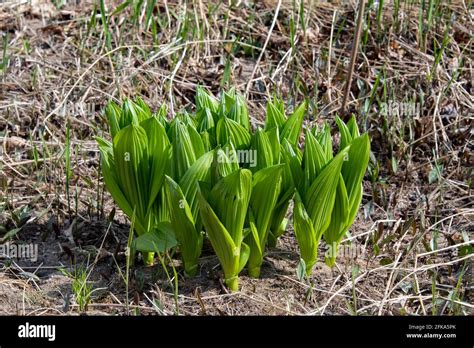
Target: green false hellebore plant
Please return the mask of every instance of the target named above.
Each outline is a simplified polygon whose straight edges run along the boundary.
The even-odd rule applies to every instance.
[[[344,159],[347,154],[347,148],[340,152],[336,157],[332,158],[332,147],[329,127],[324,127],[321,133],[315,136],[310,129],[306,129],[305,144],[301,168],[296,165],[291,166],[295,176],[303,179],[298,187],[294,202],[293,218],[294,222],[294,230],[306,271],[306,275],[310,275],[317,260],[319,241],[331,222],[331,216],[334,205],[337,185]]]
[[[274,100],[270,100],[267,105],[265,124],[264,128],[268,136],[271,148],[273,153],[272,164],[285,163],[284,154],[291,150],[288,147],[293,148],[293,152],[299,151],[297,147],[307,106],[307,102],[303,102],[288,118],[285,115],[283,100],[276,98]],[[278,239],[286,230],[289,220],[285,217],[290,203],[295,191],[295,187],[290,170],[289,166],[286,164],[282,176],[282,185],[271,221],[270,232],[269,231],[268,242],[269,246],[275,247]]]
[[[190,276],[196,275],[198,268],[198,259],[201,254],[204,234],[202,231],[202,224],[198,212],[198,203],[197,198],[198,182],[206,182],[210,184],[211,174],[211,168],[214,158],[214,151],[210,151],[202,156],[188,169],[179,182],[179,186],[171,177],[166,176],[164,185],[169,209],[172,227],[179,243],[179,247],[186,274]]]
[[[216,166],[220,179],[211,187],[201,183],[199,185],[198,196],[199,212],[208,237],[219,260],[224,273],[225,283],[230,290],[238,291],[238,275],[249,259],[250,247],[244,242],[244,225],[251,196],[252,184],[252,174],[250,170],[233,168],[231,164],[222,166]],[[225,158],[226,153],[218,153],[218,158]],[[224,152],[220,148],[218,151]]]
[[[246,240],[250,248],[250,253],[247,267],[249,275],[256,278],[260,276],[260,269],[263,261],[264,251],[270,229],[271,219],[273,215],[280,191],[281,187],[281,178],[285,164],[280,164],[261,169],[254,174],[252,180],[252,190],[249,211],[249,218],[250,232],[247,237]]]
[[[336,249],[345,233],[354,220],[359,206],[362,194],[361,182],[368,163],[369,141],[367,134],[360,136],[354,119],[346,126],[339,119],[338,123],[341,130],[341,144],[339,153],[333,157],[330,129],[326,123],[320,131],[316,128],[306,130],[305,143],[301,171],[296,164],[296,156],[288,159],[294,176],[302,179],[295,196],[295,203],[293,215],[295,233],[308,276],[310,275],[317,260],[319,243],[322,235],[331,248]],[[331,250],[330,258],[325,260],[329,264],[333,264],[337,250]]]
[[[102,161],[102,170],[105,184],[115,201],[123,211],[133,222],[134,229],[140,238],[135,241],[136,249],[143,252],[145,263],[152,264],[155,251],[160,252],[174,246],[176,243],[167,225],[159,220],[159,212],[162,208],[157,200],[164,178],[165,170],[169,163],[171,154],[171,147],[164,128],[156,115],[154,116],[146,105],[140,98],[135,101],[125,100],[121,108],[113,102],[108,105],[105,112],[107,117],[112,137],[112,143],[100,137],[95,138],[98,143]]]
[[[243,98],[232,89],[224,93],[220,101],[200,87],[198,87],[196,97],[196,129],[201,134],[204,143],[207,150],[211,150],[217,146],[224,146],[232,141],[235,148],[239,150],[249,148],[251,138],[249,117],[246,104]]]
[[[304,263],[306,274],[310,275],[316,262],[319,242],[323,235],[332,252],[325,258],[328,265],[334,265],[338,246],[355,219],[362,196],[362,181],[368,162],[370,147],[368,135],[360,135],[354,117],[346,124],[337,118],[341,138],[339,152],[335,157],[329,125],[305,130],[304,152],[298,148],[307,102],[301,103],[290,116],[286,117],[282,99],[273,99],[268,103],[264,128],[252,132],[245,100],[232,89],[217,99],[203,89],[198,87],[196,97],[196,116],[181,112],[169,123],[166,118],[166,107],[162,106],[155,115],[141,99],[125,100],[121,106],[110,102],[105,111],[113,141],[97,138],[101,155],[105,185],[118,205],[130,219],[137,236],[133,244],[143,254],[145,262],[153,263],[153,252],[161,252],[178,245],[186,274],[191,276],[197,273],[204,237],[208,237],[223,269],[226,285],[232,290],[238,290],[238,275],[246,264],[250,276],[259,277],[266,245],[274,246],[287,227],[286,215],[290,202],[294,199],[293,217],[295,234]],[[238,151],[253,151],[257,162],[238,162]]]
[[[370,142],[367,134],[360,136],[358,128],[354,116],[346,125],[338,116],[336,120],[341,135],[340,150],[349,147],[348,155],[342,166],[337,187],[334,208],[332,212],[330,225],[324,234],[325,241],[329,247],[326,257],[326,263],[332,267],[335,263],[340,242],[355,219],[362,199],[362,180],[368,165],[370,152]]]

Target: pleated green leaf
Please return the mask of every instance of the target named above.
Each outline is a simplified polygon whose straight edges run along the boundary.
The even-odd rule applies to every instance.
[[[113,148],[117,181],[121,190],[129,203],[136,211],[136,216],[138,220],[143,221],[143,225],[148,231],[150,227],[147,215],[147,210],[149,195],[149,189],[147,184],[149,181],[149,172],[148,141],[146,133],[144,129],[138,125],[133,123],[120,131],[114,139]]]
[[[170,135],[172,146],[172,153],[171,172],[172,176],[175,180],[179,181],[189,168],[196,160],[199,157],[199,153],[203,154],[204,152],[204,146],[200,137],[199,134],[191,135],[189,131],[193,127],[186,126],[180,119],[175,119],[170,129]],[[193,144],[193,140],[199,142],[200,140],[200,144]],[[196,153],[196,151],[200,152]]]
[[[306,268],[306,273],[308,276],[311,274],[313,267],[317,260],[319,240],[313,226],[314,225],[305,208],[300,196],[297,192],[295,195],[293,215],[294,225],[294,232],[300,249],[301,257],[305,262]]]
[[[284,139],[281,149],[282,156],[283,160],[289,167],[289,173],[291,173],[292,181],[297,188],[301,188],[304,181],[304,172],[301,166],[302,164],[302,157],[298,149],[295,150],[288,141]]]
[[[219,260],[225,276],[226,284],[234,291],[238,290],[238,283],[234,282],[237,277],[240,255],[240,249],[233,241],[230,234],[220,220],[211,206],[204,197],[201,188],[198,192],[198,198],[200,214],[208,236],[214,250]]]
[[[171,146],[165,130],[162,125],[156,117],[153,117],[141,122],[140,125],[146,132],[148,141],[148,146],[149,164],[150,168],[148,188],[150,189],[147,209],[150,209],[152,205],[155,201],[162,186],[166,168],[170,160],[171,152]]]
[[[329,161],[327,158],[323,149],[312,132],[308,130],[305,134],[305,148],[303,156],[304,180],[304,187],[306,191],[317,177],[325,166]]]
[[[249,224],[250,232],[246,240],[251,251],[251,254],[255,255],[249,258],[249,260],[253,259],[251,258],[258,259],[263,259],[263,253],[262,242],[261,244],[259,233],[256,225],[254,216],[252,210],[249,210]],[[249,261],[249,263],[252,263],[252,261]]]
[[[252,241],[249,243],[250,249],[250,255],[248,267],[249,273],[252,277],[258,277],[260,273],[260,269],[263,259],[263,250],[266,244],[268,236],[270,230],[271,220],[279,196],[281,185],[281,176],[284,168],[283,164],[262,168],[253,175],[252,192],[250,202],[250,211],[252,215],[252,219],[255,221],[253,229],[257,230],[258,238],[257,240],[253,230],[247,237]]]
[[[251,149],[255,151],[257,156],[257,161],[256,166],[252,168],[252,171],[255,172],[262,169],[270,166],[274,163],[272,143],[271,143],[268,135],[263,129],[258,129],[254,135],[252,139]]]
[[[101,164],[105,185],[115,201],[125,214],[130,218],[133,214],[133,209],[132,207],[123,193],[119,185],[116,175],[115,162],[113,158],[113,151],[111,143],[101,138],[97,137],[96,140],[98,143],[101,156]],[[135,221],[135,227],[139,234],[142,234],[146,232],[145,228],[141,222],[142,221]]]
[[[351,197],[352,199],[352,205],[351,207],[349,202],[349,214],[347,220],[345,228],[344,226],[344,231],[347,231],[353,223],[357,215],[362,199],[363,190],[362,183],[360,186],[360,190],[356,190],[353,197]]]
[[[272,164],[276,164],[280,163],[281,156],[280,149],[281,148],[278,128],[275,127],[265,131],[266,134],[270,143],[270,149],[271,147],[273,161]]]
[[[213,187],[210,193],[210,202],[223,224],[229,232],[232,239],[239,244],[242,240],[242,234],[251,192],[252,184],[252,173],[246,169],[240,169],[223,178]]]
[[[337,123],[340,134],[340,144],[339,149],[341,150],[349,146],[352,141],[352,136],[350,131],[346,124],[337,116],[336,119],[336,123]]]
[[[138,114],[138,119],[139,123],[153,116],[150,109],[148,105],[139,97],[137,97],[134,102],[134,106],[137,110]]]
[[[327,229],[324,233],[324,238],[329,248],[329,254],[326,258],[326,263],[330,266],[334,265],[340,241],[343,237],[345,233],[345,230],[349,213],[349,201],[344,181],[342,174],[340,174],[336,193],[335,202],[331,217],[330,223]]]
[[[299,139],[307,106],[307,102],[305,100],[293,113],[286,121],[283,127],[280,135],[281,139],[287,139],[293,147],[296,147],[299,141]]]
[[[197,160],[199,158],[205,153],[204,145],[201,136],[197,131],[192,125],[187,125],[187,130],[193,147],[194,154]]]
[[[167,198],[171,221],[171,225],[179,243],[179,247],[182,257],[186,274],[192,276],[196,274],[197,272],[198,259],[201,253],[203,240],[203,235],[200,230],[196,230],[195,225],[195,220],[188,202],[179,185],[175,182],[170,177],[166,176],[164,185],[166,196]]]
[[[173,230],[171,228],[168,223],[161,223],[156,226],[151,232],[148,232],[139,236],[133,241],[133,245],[134,249],[143,252],[164,252],[177,245],[177,241],[174,236]]]
[[[226,117],[224,117],[219,120],[217,124],[216,133],[218,144],[222,146],[232,141],[236,149],[245,149],[249,147],[251,139],[251,135],[242,125],[237,122]]]
[[[200,132],[209,131],[215,128],[215,122],[212,113],[209,108],[205,108],[203,109],[198,111],[196,117],[197,115],[197,131]]]
[[[304,193],[304,201],[307,212],[313,222],[313,227],[319,238],[329,225],[332,212],[334,205],[335,198],[339,176],[346,153],[344,150],[338,154],[321,172],[314,182],[311,185],[307,192]]]
[[[249,253],[249,247],[243,243],[243,229],[251,194],[252,184],[252,174],[249,170],[243,169],[239,169],[223,178],[213,187],[206,198],[202,186],[198,192],[198,198],[200,214],[207,233],[213,247],[219,259],[224,272],[226,285],[233,291],[238,290],[238,274],[247,261]]]
[[[246,243],[242,242],[240,248],[239,262],[237,270],[237,275],[241,272],[247,263],[249,259],[250,253],[250,248]]]
[[[250,130],[250,125],[248,111],[245,101],[240,95],[236,95],[235,98],[234,102],[229,111],[229,118],[235,121],[241,125],[242,127],[248,131]]]
[[[212,165],[214,158],[214,150],[205,154],[198,159],[188,170],[184,175],[180,181],[179,184],[186,199],[189,204],[192,214],[194,221],[197,221],[199,217],[198,210],[197,196],[198,186],[198,182],[204,182],[211,183],[211,175]]]
[[[283,106],[280,108],[281,103],[277,100],[269,100],[267,104],[266,112],[265,125],[265,130],[267,131],[273,128],[281,128],[285,123],[286,119]]]
[[[342,168],[342,173],[346,187],[349,200],[349,205],[351,210],[356,206],[358,207],[360,201],[358,201],[358,193],[361,189],[361,183],[368,165],[370,150],[370,144],[368,134],[363,135],[354,139],[351,144],[347,159]]]
[[[120,129],[120,124],[121,112],[120,108],[117,104],[112,101],[107,104],[107,105],[105,109],[105,113],[108,121],[109,128],[112,138],[113,139],[119,131]]]
[[[215,97],[206,91],[203,87],[199,86],[198,85],[196,92],[196,99],[195,97],[196,104],[196,108],[198,111],[204,109],[208,109],[213,112],[217,112],[219,105],[219,103]]]
[[[359,130],[354,114],[349,121],[348,120],[347,126],[351,134],[352,138],[353,139],[354,139],[360,136]]]
[[[216,149],[215,159],[215,163],[214,167],[215,171],[213,174],[213,178],[212,182],[216,183],[222,178],[239,169],[239,166],[237,154],[232,142],[229,142],[224,148],[220,148]]]
[[[332,144],[331,131],[329,125],[325,123],[322,128],[321,132],[318,134],[317,139],[323,150],[324,151],[324,155],[326,162],[329,162],[333,157],[333,148]]]

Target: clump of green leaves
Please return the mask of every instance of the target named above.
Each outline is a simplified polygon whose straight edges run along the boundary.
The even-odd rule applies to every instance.
[[[363,177],[368,165],[370,153],[370,143],[367,133],[361,136],[354,117],[346,124],[337,116],[337,122],[341,136],[340,144],[339,148],[341,152],[348,150],[347,154],[340,173],[337,187],[334,207],[328,229],[324,232],[324,238],[329,247],[328,254],[326,258],[326,263],[332,267],[335,263],[340,242],[355,219],[362,199],[362,195],[363,191],[362,184]]]
[[[252,131],[248,109],[244,99],[231,88],[218,99],[199,87],[196,94],[196,114],[183,112],[168,122],[164,105],[154,115],[142,100],[126,100],[121,107],[112,102],[108,105],[105,112],[109,124],[112,141],[98,138],[105,184],[119,206],[130,219],[138,236],[133,243],[134,248],[145,253],[147,263],[153,262],[153,252],[162,252],[177,246],[187,275],[192,276],[197,273],[204,239],[208,238],[220,262],[224,275],[225,284],[232,290],[238,290],[238,275],[246,265],[251,277],[259,277],[267,245],[275,246],[278,238],[286,231],[288,223],[286,215],[292,199],[294,200],[293,218],[295,235],[301,251],[300,274],[310,275],[318,257],[318,247],[322,236],[333,251],[325,260],[330,265],[334,265],[337,248],[356,216],[362,197],[362,179],[367,166],[370,147],[367,135],[360,135],[354,118],[346,124],[337,118],[341,139],[338,153],[334,156],[331,132],[329,124],[305,129],[304,151],[299,149],[307,103],[303,102],[287,118],[282,99],[274,98],[268,102],[264,127]],[[240,159],[239,152],[245,152],[247,160]],[[256,161],[247,161],[254,155]]]
[[[198,212],[198,203],[197,198],[198,186],[198,182],[206,182],[210,183],[211,173],[211,167],[214,157],[214,150],[200,157],[186,172],[181,179],[178,184],[170,177],[166,175],[165,182],[165,189],[171,220],[171,224],[179,244],[186,274],[193,276],[197,273],[198,265],[198,259],[201,254],[204,234],[202,230],[202,224]]]
[[[171,156],[171,146],[163,126],[158,117],[152,114],[149,108],[140,98],[134,101],[126,100],[121,108],[113,102],[108,105],[105,112],[108,120],[112,141],[97,137],[102,161],[102,171],[105,183],[114,200],[129,218],[134,220],[134,227],[137,234],[149,240],[155,239],[150,234],[164,235],[167,230],[157,228],[160,212],[163,208],[157,198],[160,193],[166,169],[170,162]],[[153,263],[153,253],[155,247],[151,246],[143,250],[145,263],[149,264]],[[163,249],[157,245],[156,248]]]
[[[295,178],[302,178],[298,182],[293,215],[295,233],[306,268],[306,275],[310,275],[317,260],[319,243],[322,235],[330,248],[326,262],[332,266],[335,261],[339,244],[345,234],[354,221],[362,196],[362,189],[361,182],[368,164],[370,146],[367,134],[360,136],[354,118],[346,125],[338,118],[341,137],[339,152],[334,157],[330,127],[326,123],[321,129],[315,128],[306,130],[305,137],[305,146],[300,168],[296,163],[300,160],[294,154],[292,171]]]
[[[268,134],[268,145],[258,150],[261,158],[266,153],[272,153],[271,160],[261,160],[259,162],[262,167],[282,163],[286,164],[283,171],[281,188],[271,221],[268,243],[270,247],[275,247],[277,243],[277,239],[286,231],[288,223],[286,216],[290,203],[295,191],[295,186],[288,162],[288,153],[299,154],[298,144],[302,129],[303,122],[307,107],[306,101],[296,108],[292,114],[288,117],[285,116],[284,104],[282,100],[278,98],[268,101],[266,112],[265,127],[265,133]]]
[[[258,171],[253,175],[252,186],[252,190],[248,214],[250,230],[247,240],[247,242],[250,247],[250,253],[247,267],[249,275],[256,278],[260,276],[260,270],[263,260],[264,252],[270,230],[272,217],[274,213],[281,187],[281,181],[284,165],[280,164],[264,168]]]
[[[226,284],[232,292],[238,290],[238,275],[246,264],[250,253],[250,248],[244,241],[244,224],[251,195],[252,183],[252,174],[250,170],[246,169],[238,169],[219,180],[208,193],[202,186],[198,194],[200,213],[209,238],[223,269]]]

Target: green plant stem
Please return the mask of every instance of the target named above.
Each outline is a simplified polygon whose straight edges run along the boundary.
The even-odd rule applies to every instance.
[[[325,260],[326,265],[332,268],[336,263],[337,253],[337,251],[339,247],[339,243],[334,242],[332,245],[331,247],[330,245],[329,255],[326,255]]]
[[[197,275],[198,268],[198,264],[197,260],[190,260],[188,261],[183,261],[184,263],[184,267],[186,275],[190,277],[193,277]]]
[[[311,277],[314,266],[316,264],[317,260],[317,253],[316,256],[313,261],[306,264],[306,269],[305,267],[306,275],[309,279]]]
[[[226,285],[232,292],[237,291],[238,291],[238,277],[236,276],[231,278],[225,279],[225,283]]]
[[[260,277],[261,269],[261,265],[260,265],[252,267],[248,266],[248,273],[250,277],[254,278],[258,278]]]
[[[150,266],[152,266],[154,263],[154,259],[155,253],[153,252],[143,252],[142,257],[143,255],[143,260],[145,265]]]
[[[272,229],[269,234],[267,242],[269,247],[274,248],[276,248],[277,244],[278,238],[283,235],[286,230],[288,223],[288,219],[284,218],[281,222],[279,226],[275,229],[275,233],[272,233]]]

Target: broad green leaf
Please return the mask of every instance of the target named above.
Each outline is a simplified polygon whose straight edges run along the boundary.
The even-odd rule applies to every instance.
[[[193,148],[194,154],[196,159],[200,158],[205,152],[204,147],[204,145],[201,137],[194,127],[194,126],[189,125],[188,124],[187,129]]]
[[[285,139],[282,145],[281,150],[283,161],[289,166],[290,174],[291,172],[292,181],[297,188],[302,187],[304,180],[304,173],[300,163],[302,163],[297,151],[300,151],[294,149],[289,142]]]
[[[136,124],[131,124],[120,131],[114,139],[113,146],[117,182],[129,204],[135,208],[138,220],[144,221],[146,217],[149,194],[148,184],[149,176],[148,140],[144,129]],[[144,223],[146,229],[149,228],[148,221]]]
[[[272,156],[273,160],[272,164],[276,164],[280,163],[280,156],[281,158],[280,150],[281,145],[280,147],[279,131],[276,127],[269,130],[265,130],[266,134],[267,134],[270,145],[272,152]]]
[[[349,213],[347,219],[346,225],[344,229],[345,230],[347,231],[348,229],[353,223],[357,215],[360,205],[362,198],[363,189],[361,184],[359,190],[355,190],[354,197],[352,197],[352,206],[350,206],[350,201],[349,204]]]
[[[215,163],[214,170],[215,168],[214,178],[213,182],[217,182],[222,178],[239,169],[238,157],[235,149],[232,143],[228,143],[223,149],[219,148],[216,151],[215,159]]]
[[[170,125],[167,119],[167,112],[168,112],[166,104],[162,104],[155,114],[154,117],[156,117],[164,128],[166,133],[168,133],[168,132]]]
[[[286,120],[285,113],[284,115],[284,110],[279,109],[279,105],[272,100],[270,100],[267,104],[266,111],[265,126],[265,130],[267,131],[273,128],[277,128],[277,129],[281,128],[284,124]]]
[[[200,230],[196,230],[195,225],[195,221],[185,196],[177,183],[173,181],[170,177],[166,176],[164,185],[168,203],[171,221],[171,225],[178,241],[186,271],[189,275],[194,275],[197,268],[197,260],[201,253],[203,240],[203,236]]]
[[[342,174],[339,174],[339,179],[336,194],[334,207],[332,213],[331,220],[328,229],[324,233],[324,238],[327,244],[331,245],[335,243],[339,244],[339,242],[344,235],[348,217],[350,212],[349,207],[349,202]]]
[[[297,192],[295,196],[293,216],[294,222],[294,232],[300,249],[301,257],[305,262],[306,268],[306,274],[310,275],[313,267],[317,260],[319,239],[313,227],[313,223],[306,210],[300,196]]]
[[[213,162],[214,156],[214,150],[205,154],[198,159],[188,170],[184,175],[179,184],[183,192],[190,207],[194,221],[198,220],[198,205],[197,200],[198,182],[206,182],[210,183],[211,177],[211,167]]]
[[[171,133],[172,152],[171,171],[172,176],[175,180],[179,181],[189,168],[196,161],[197,157],[195,151],[196,145],[192,143],[191,136],[189,133],[188,128],[182,121],[175,119],[170,129]],[[199,150],[205,151],[201,142],[202,147],[198,146]]]
[[[240,124],[243,128],[247,130],[247,131],[250,130],[250,125],[248,111],[245,101],[240,95],[236,95],[234,104],[231,107],[229,111],[229,118],[235,121]]]
[[[158,226],[151,231],[146,233],[139,236],[133,241],[133,245],[136,250],[143,252],[164,252],[176,246],[177,242],[170,228],[163,226]]]
[[[115,103],[112,101],[107,104],[107,105],[105,109],[105,113],[108,121],[110,131],[112,139],[116,136],[120,129],[120,125],[121,113],[120,107]]]
[[[256,166],[252,168],[252,171],[255,172],[263,168],[271,166],[274,162],[272,145],[268,136],[266,132],[261,129],[258,129],[253,137],[252,142],[251,151],[255,151],[257,155],[257,161]]]
[[[134,105],[137,110],[140,124],[143,120],[149,119],[148,118],[152,117],[152,114],[150,109],[148,105],[139,97],[137,97],[134,102],[136,104]]]
[[[140,125],[146,132],[148,141],[148,149],[150,170],[148,187],[149,189],[149,197],[147,209],[149,209],[155,201],[162,186],[164,175],[169,162],[171,153],[170,150],[170,144],[164,128],[156,117],[153,117],[141,122]]]
[[[298,143],[303,123],[304,116],[306,111],[307,103],[305,100],[293,113],[286,121],[284,125],[280,135],[281,139],[287,139],[292,146],[296,147]]]
[[[200,188],[198,191],[198,198],[200,214],[208,236],[214,250],[218,257],[226,278],[229,278],[237,275],[237,272],[240,255],[240,250],[233,241],[231,236],[218,217],[211,206],[204,197],[204,196]]]
[[[313,227],[319,238],[329,225],[332,212],[334,205],[335,197],[339,179],[339,177],[346,152],[342,151],[324,168],[316,179],[311,185],[307,192],[304,193],[305,207],[313,223]]]
[[[260,266],[263,260],[263,251],[267,241],[268,235],[270,231],[271,219],[273,215],[280,191],[281,177],[285,164],[281,164],[259,170],[253,175],[252,192],[250,202],[250,212],[249,210],[251,232],[247,238],[250,247],[249,270],[249,274],[254,277],[258,277],[260,272]]]
[[[255,254],[255,258],[259,260],[263,257],[263,250],[261,246],[262,244],[260,240],[260,238],[255,222],[252,211],[250,209],[249,214],[249,219],[250,233],[248,239],[248,244],[249,246],[251,251]],[[251,256],[250,259],[252,258]]]
[[[347,124],[347,126],[350,131],[352,138],[353,139],[358,138],[360,135],[358,126],[354,115],[353,115]]]
[[[250,249],[248,245],[246,243],[242,242],[241,244],[239,258],[239,262],[237,272],[237,274],[240,273],[247,263],[250,255]]]
[[[252,210],[261,243],[261,248],[263,248],[266,243],[272,215],[278,199],[280,191],[281,177],[283,171],[284,165],[280,164],[266,168],[260,170],[253,175],[252,190],[250,205],[250,209]]]
[[[332,144],[331,131],[329,125],[325,123],[322,128],[322,129],[317,138],[317,139],[323,150],[326,163],[330,161],[333,157],[333,148]]]
[[[209,108],[205,108],[197,112],[198,125],[197,123],[197,131],[199,132],[208,131],[214,128],[215,126],[214,117],[213,119],[212,113]]]
[[[225,117],[219,120],[217,124],[216,132],[217,140],[218,144],[222,146],[230,142],[232,142],[237,150],[242,149],[246,149],[250,145],[251,137],[250,133],[241,125],[235,121]]]
[[[352,136],[350,131],[346,124],[337,116],[336,118],[336,122],[338,126],[340,134],[340,143],[339,150],[341,150],[349,146],[352,141]]]
[[[226,228],[234,242],[238,244],[242,241],[242,232],[249,203],[252,185],[252,173],[246,169],[240,169],[223,178],[213,187],[210,193],[210,203],[222,223]]]
[[[304,260],[305,259],[300,259],[300,262],[298,263],[297,270],[296,269],[297,276],[300,281],[303,281],[306,273],[306,264]]]
[[[360,190],[361,183],[368,165],[370,150],[370,144],[368,134],[365,134],[352,141],[348,154],[347,160],[343,162],[342,173],[346,187],[349,200],[349,206],[351,210],[354,206],[359,204],[358,199],[358,190]]]
[[[198,111],[204,109],[208,109],[213,112],[217,112],[219,103],[215,97],[208,92],[202,87],[198,85],[196,92],[196,108]]]
[[[312,131],[307,130],[305,135],[305,147],[303,155],[304,180],[305,190],[307,190],[317,177],[320,173],[324,167],[329,161],[326,157],[323,149],[317,141],[315,137],[311,132]]]

